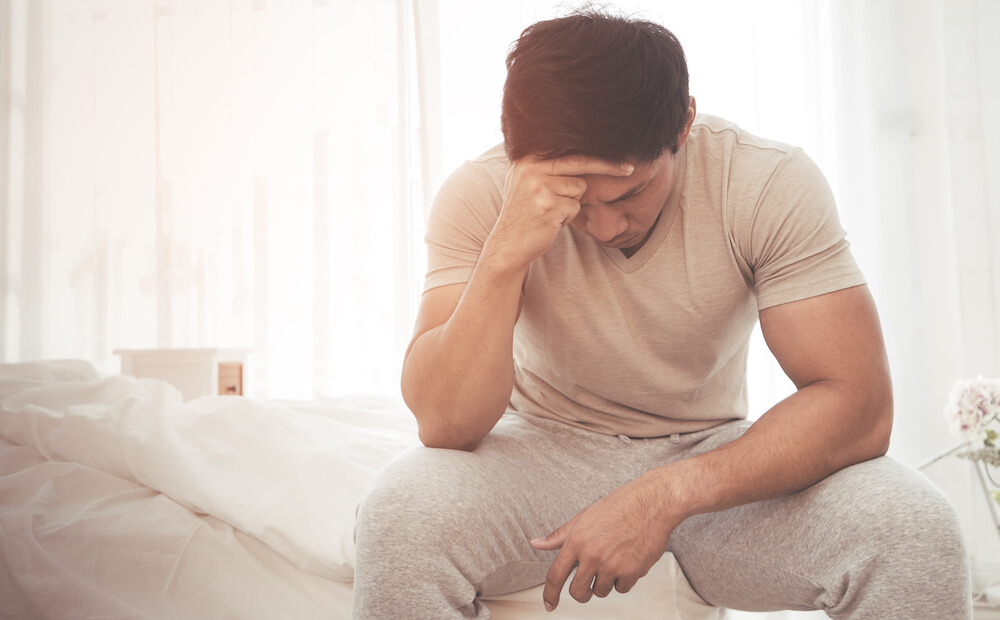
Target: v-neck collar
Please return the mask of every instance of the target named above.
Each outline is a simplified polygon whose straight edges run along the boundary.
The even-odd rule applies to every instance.
[[[687,158],[687,145],[685,144],[678,154],[678,167],[676,173],[674,186],[671,191],[650,235],[640,249],[629,258],[620,249],[601,246],[606,256],[623,272],[627,274],[633,273],[646,264],[666,238],[680,208],[681,198],[686,180]]]

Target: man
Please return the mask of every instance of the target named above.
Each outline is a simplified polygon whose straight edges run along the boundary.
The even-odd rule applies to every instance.
[[[407,453],[380,473],[358,511],[355,617],[362,618],[488,618],[476,596],[520,590],[545,582],[543,605],[556,608],[563,588],[578,602],[628,591],[668,549],[695,589],[710,604],[741,609],[824,609],[832,618],[934,620],[971,617],[967,556],[954,512],[942,495],[919,474],[885,457],[892,421],[891,382],[876,310],[840,227],[830,190],[816,166],[798,149],[758,138],[718,118],[697,116],[682,49],[670,31],[651,23],[586,11],[528,27],[510,51],[502,111],[503,144],[462,167],[442,186],[428,226],[429,269],[414,334],[404,365],[402,388],[425,447]],[[768,345],[798,390],[748,425],[745,367],[749,335],[758,318]]]

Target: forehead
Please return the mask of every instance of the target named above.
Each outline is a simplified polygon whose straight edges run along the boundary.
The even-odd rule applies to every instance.
[[[602,198],[613,198],[617,196],[606,196],[605,193],[612,194],[616,192],[620,193],[643,186],[656,179],[657,175],[662,172],[663,162],[662,157],[651,162],[632,162],[634,169],[631,175],[625,176],[601,175],[583,175],[589,189],[600,192]]]

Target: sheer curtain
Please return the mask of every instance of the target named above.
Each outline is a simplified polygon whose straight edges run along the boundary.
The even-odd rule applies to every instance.
[[[995,115],[1000,106],[1000,45],[994,33],[1000,22],[1000,4],[981,0],[954,2],[923,0],[919,2],[835,3],[834,22],[845,56],[836,75],[843,102],[835,122],[850,133],[839,155],[840,199],[862,208],[848,210],[848,221],[872,271],[873,287],[882,313],[896,385],[897,418],[894,439],[895,455],[914,463],[955,443],[942,426],[941,413],[948,388],[956,378],[979,375],[1000,377],[1000,122]],[[1000,541],[986,510],[987,500],[973,482],[968,464],[951,458],[926,470],[955,502],[965,523],[978,587],[1000,576]]]
[[[252,394],[304,398],[354,391],[393,391],[419,292],[423,191],[413,10],[410,1],[240,0],[14,0],[0,3],[0,43],[5,96],[0,108],[2,285],[0,360],[77,357],[113,367],[114,348],[244,346],[253,348]]]

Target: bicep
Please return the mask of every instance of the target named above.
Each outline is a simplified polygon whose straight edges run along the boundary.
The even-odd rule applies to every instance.
[[[835,382],[853,391],[857,390],[881,392],[890,389],[888,363],[880,325],[874,302],[867,286],[861,285],[764,309],[760,313],[760,322],[765,341],[786,374],[799,389],[819,381]]]

